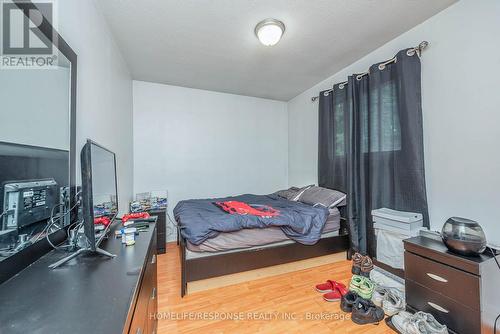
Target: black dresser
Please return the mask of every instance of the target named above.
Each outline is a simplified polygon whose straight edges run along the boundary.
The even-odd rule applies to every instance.
[[[120,333],[145,334],[156,333],[157,324],[155,315],[157,311],[156,224],[151,222],[148,230],[139,234],[133,247],[122,245],[121,240],[114,238],[114,230],[121,227],[118,223],[113,226],[108,240],[103,241],[101,248],[117,256],[113,259],[97,255],[82,255],[53,270],[47,266],[68,255],[66,252],[52,251],[0,286],[0,333],[5,334],[48,333],[54,334],[79,333],[96,333],[111,334]]]
[[[500,312],[500,270],[492,256],[484,255],[476,257],[466,257],[455,254],[449,251],[441,240],[419,236],[404,240],[405,254],[405,273],[406,299],[409,309],[423,311],[433,314],[438,321],[447,325],[454,333],[473,334],[480,334],[493,333],[493,326],[496,318]]]

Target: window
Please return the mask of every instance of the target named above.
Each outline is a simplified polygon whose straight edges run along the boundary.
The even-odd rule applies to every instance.
[[[334,146],[336,156],[341,156],[345,155],[345,113],[344,111],[345,107],[345,103],[337,103],[334,107],[334,136],[335,134],[334,142],[335,148]]]
[[[398,108],[398,103],[396,89],[396,83],[393,81],[389,81],[376,88],[369,89],[369,100],[364,92],[359,98],[361,139],[361,148],[363,153],[384,152],[397,151],[401,150],[401,131]],[[334,148],[335,156],[344,156],[346,152],[345,142],[346,138],[345,128],[348,104],[347,100],[342,100],[334,105],[334,118],[333,122],[334,130]]]
[[[401,130],[398,109],[398,105],[395,82],[390,81],[374,89],[370,89],[370,97],[369,102],[364,98],[361,99],[361,108],[363,117],[362,122],[362,152],[385,152],[401,150]],[[368,109],[368,103],[371,105]]]

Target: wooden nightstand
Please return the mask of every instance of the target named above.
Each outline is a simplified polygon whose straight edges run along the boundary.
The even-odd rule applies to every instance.
[[[466,257],[455,254],[449,251],[441,240],[419,236],[404,240],[405,254],[405,271],[406,301],[410,310],[418,310],[430,313],[440,322],[447,325],[449,329],[457,333],[471,334],[482,333],[480,334],[493,333],[493,324],[500,311],[500,271],[493,257],[488,255],[483,255],[476,257]]]

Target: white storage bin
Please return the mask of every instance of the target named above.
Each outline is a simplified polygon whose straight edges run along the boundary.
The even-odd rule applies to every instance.
[[[403,240],[408,238],[408,236],[403,234],[399,234],[394,232],[378,229],[375,230],[377,242],[376,258],[378,261],[388,265],[394,268],[400,269],[404,269],[404,251]]]
[[[404,251],[403,240],[411,237],[418,236],[421,229],[423,229],[423,214],[393,210],[386,208],[372,210],[373,226],[375,230],[377,245],[377,249],[376,256],[377,260],[394,268],[400,269],[404,269]]]

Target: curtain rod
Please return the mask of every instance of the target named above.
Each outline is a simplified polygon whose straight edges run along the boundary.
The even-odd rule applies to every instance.
[[[418,46],[412,48],[407,51],[407,55],[411,56],[416,53],[419,57],[420,56],[422,51],[430,44],[426,41],[422,41],[422,42],[418,44]],[[384,70],[385,66],[396,61],[396,57],[393,58],[378,65],[380,70]],[[364,75],[368,75],[370,71],[366,71],[357,75],[357,80],[360,80]],[[345,81],[338,84],[341,89],[349,82]],[[315,97],[311,97],[311,102],[314,102],[319,99],[319,96],[313,96]],[[333,92],[333,88],[329,90],[325,91],[325,93]],[[327,95],[329,94],[324,94]]]

